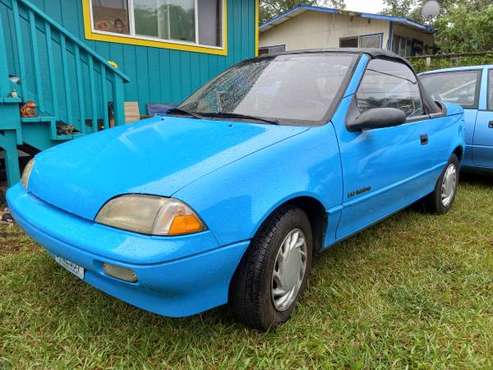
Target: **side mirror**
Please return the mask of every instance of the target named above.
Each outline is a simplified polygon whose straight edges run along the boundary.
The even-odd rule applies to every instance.
[[[400,125],[406,122],[406,115],[402,110],[394,108],[374,108],[366,111],[357,116],[346,124],[349,131],[355,131],[368,130],[396,126]]]

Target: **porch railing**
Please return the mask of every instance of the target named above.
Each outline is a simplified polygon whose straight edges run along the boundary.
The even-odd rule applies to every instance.
[[[73,125],[82,134],[104,128],[109,128],[111,124],[119,125],[124,123],[124,98],[123,83],[130,81],[122,72],[112,66],[102,57],[28,0],[0,0],[0,6],[4,6],[4,16],[11,27],[4,26],[0,15],[0,25],[4,30],[6,40],[5,44],[10,46],[0,52],[7,55],[7,68],[0,65],[0,70],[7,69],[9,74],[19,76],[20,82],[18,89],[20,97],[24,102],[31,100],[35,101],[40,117],[53,117],[53,123],[62,122]],[[108,108],[110,101],[113,108],[112,117],[114,121],[110,122]]]

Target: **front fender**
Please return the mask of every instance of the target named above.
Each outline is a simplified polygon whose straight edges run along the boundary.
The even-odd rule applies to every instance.
[[[265,219],[282,204],[294,198],[304,196],[315,198],[328,210],[340,207],[343,192],[342,174],[338,144],[332,124],[328,125],[317,127],[261,150],[217,170],[186,186],[173,195],[191,205],[205,222],[217,239],[220,245],[225,245],[239,241],[251,239]]]

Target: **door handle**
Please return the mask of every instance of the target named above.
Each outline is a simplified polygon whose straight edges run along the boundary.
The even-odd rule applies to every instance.
[[[491,121],[488,123],[488,127],[493,129],[493,121]]]
[[[420,141],[421,145],[427,145],[429,141],[428,135],[426,134],[422,134],[424,135],[420,135]]]

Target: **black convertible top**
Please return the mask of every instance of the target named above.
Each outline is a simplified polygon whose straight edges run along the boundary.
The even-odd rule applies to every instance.
[[[339,53],[362,54],[367,54],[372,58],[376,58],[387,59],[397,61],[405,64],[414,70],[412,66],[409,61],[395,53],[385,49],[375,48],[324,48],[322,49],[314,49],[296,50],[279,53],[274,54],[274,56],[283,55],[301,54],[314,53]],[[267,55],[259,57],[261,58],[266,57],[270,57]]]

